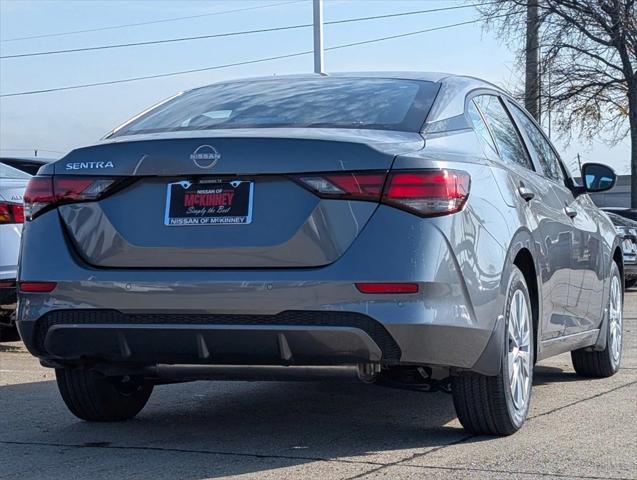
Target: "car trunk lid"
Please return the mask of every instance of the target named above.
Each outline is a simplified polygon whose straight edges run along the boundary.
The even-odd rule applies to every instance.
[[[131,183],[99,201],[61,205],[59,211],[70,238],[81,257],[96,267],[121,268],[273,268],[316,267],[330,264],[339,258],[357,237],[377,207],[377,203],[362,201],[322,199],[294,181],[293,175],[311,172],[388,171],[396,154],[423,148],[423,138],[414,133],[377,131],[313,129],[279,129],[267,132],[260,131],[221,131],[193,134],[149,135],[110,142],[74,151],[55,165],[55,175],[76,176],[95,175],[131,179]],[[237,223],[170,223],[174,218],[183,218],[186,209],[192,207],[214,222],[227,215],[209,213],[208,207],[226,209],[233,194],[245,204],[230,213],[242,220]]]

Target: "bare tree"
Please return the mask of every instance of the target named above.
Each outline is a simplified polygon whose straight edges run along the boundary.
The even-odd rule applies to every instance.
[[[539,0],[541,28],[540,33],[542,88],[540,103],[544,112],[550,106],[558,131],[569,136],[576,131],[587,139],[600,138],[613,144],[629,136],[631,143],[631,208],[637,208],[637,17],[636,0]],[[528,0],[496,0],[479,8],[487,24],[495,27],[510,39],[523,43]]]

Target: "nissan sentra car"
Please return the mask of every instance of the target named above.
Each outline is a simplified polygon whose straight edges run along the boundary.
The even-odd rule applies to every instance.
[[[362,380],[406,387],[450,389],[461,425],[474,434],[508,435],[521,428],[529,409],[535,361],[571,351],[574,368],[583,377],[609,377],[619,370],[622,347],[622,247],[612,224],[586,194],[611,189],[616,179],[612,169],[595,163],[582,166],[583,186],[577,186],[542,129],[507,93],[487,82],[468,77],[433,73],[358,73],[327,76],[293,76],[223,82],[182,93],[136,116],[96,144],[77,149],[41,170],[29,183],[25,196],[25,223],[19,279],[18,328],[27,347],[46,366],[55,368],[60,394],[73,414],[90,422],[130,419],[143,408],[156,384],[207,378],[290,378],[334,367],[355,367]]]

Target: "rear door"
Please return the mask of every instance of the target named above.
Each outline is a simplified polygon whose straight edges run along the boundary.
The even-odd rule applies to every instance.
[[[572,227],[573,241],[571,255],[570,283],[567,307],[571,315],[565,326],[565,334],[570,334],[595,328],[600,318],[603,287],[602,249],[601,239],[596,222],[591,215],[588,195],[581,195],[576,198],[567,186],[567,173],[554,148],[534,121],[520,108],[513,103],[507,102],[520,127],[530,151],[539,167],[537,171],[547,179],[563,207],[564,214],[569,220],[565,222]]]
[[[502,161],[509,168],[511,180],[520,195],[520,203],[525,205],[523,212],[535,242],[537,259],[539,268],[541,299],[541,328],[542,340],[548,340],[562,335],[566,325],[573,322],[572,313],[568,307],[572,253],[574,246],[574,230],[569,219],[564,212],[562,200],[546,179],[535,171],[536,167],[513,120],[506,109],[502,99],[495,95],[480,95],[474,99],[484,116],[492,133]]]

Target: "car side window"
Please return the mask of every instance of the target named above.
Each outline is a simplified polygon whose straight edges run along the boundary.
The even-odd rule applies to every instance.
[[[472,99],[468,104],[467,109],[467,113],[473,125],[474,129],[478,135],[481,140],[485,143],[495,152],[498,152],[493,138],[483,118],[475,104]]]
[[[498,97],[494,95],[479,95],[474,99],[480,110],[483,114],[493,134],[501,158],[505,163],[512,164],[517,164],[530,170],[534,170],[532,162],[516,128],[512,120]]]
[[[536,153],[545,176],[563,184],[564,178],[558,157],[548,141],[540,130],[524,111],[515,104],[510,103],[514,115],[528,136],[531,146]]]

